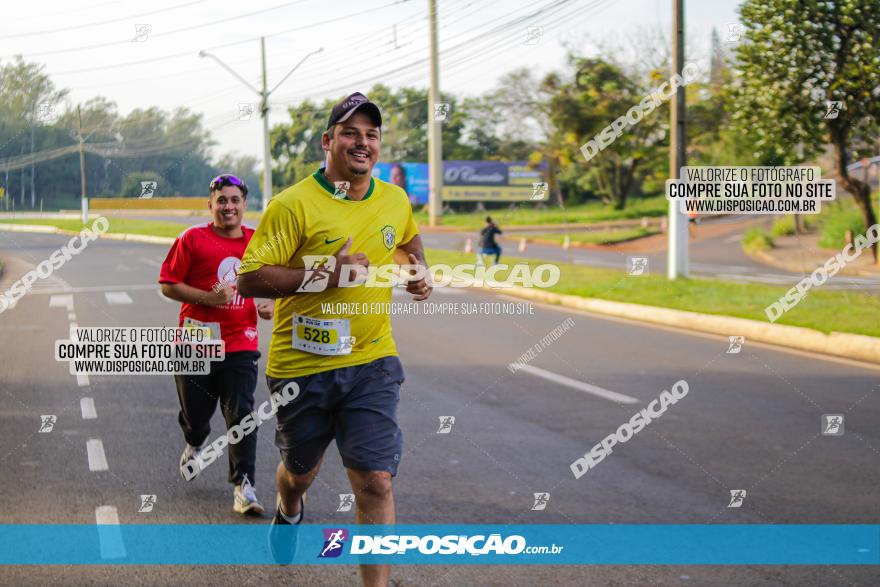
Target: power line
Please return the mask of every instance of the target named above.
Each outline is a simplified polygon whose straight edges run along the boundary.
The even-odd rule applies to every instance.
[[[490,36],[500,34],[531,19],[546,13],[551,14],[573,0],[555,0],[531,13],[518,17],[492,28],[476,37],[472,37],[442,51],[441,57],[447,57],[451,54],[479,44],[480,41],[491,40]],[[331,88],[322,88],[305,95],[310,96],[333,94],[344,91],[351,87],[370,83],[375,80],[384,81],[390,76],[399,74],[423,65],[429,60],[426,56],[413,62],[354,81],[348,81],[345,86],[338,86]],[[458,34],[451,38],[460,36],[474,29],[478,26]],[[480,54],[479,52],[467,54],[472,57]]]
[[[158,62],[183,57],[192,57],[196,51],[186,51],[178,53],[142,60],[131,61],[101,66],[56,72],[49,72],[53,76],[93,72]],[[310,28],[337,21],[362,15],[367,13],[384,9],[411,0],[396,0],[387,4],[374,8],[351,13],[347,15],[310,24],[299,28]],[[258,40],[259,36],[238,41],[212,46],[204,49],[210,51],[217,49],[240,45]],[[275,33],[273,36],[282,33]]]
[[[63,11],[54,11],[50,14],[45,13],[39,14],[32,14],[25,16],[12,19],[4,19],[4,24],[7,24],[11,22],[20,22],[30,20],[34,20],[45,19],[49,17],[55,17],[70,14],[76,14],[89,11],[90,10],[104,6],[115,4],[119,4],[121,0],[110,0],[112,1],[103,2],[86,6],[82,6]]]
[[[238,91],[234,86],[226,90],[215,91],[208,95],[206,100],[188,101],[188,105],[192,106],[195,103],[200,103],[216,101],[227,98],[234,95]],[[335,64],[344,62],[346,63],[350,62],[350,57],[344,56],[338,58],[332,59],[328,62],[326,58],[320,57],[314,61],[319,65],[312,71],[320,71],[325,72]],[[427,20],[423,15],[417,17],[404,20],[397,23],[400,24],[414,20]],[[421,29],[411,32],[399,38],[401,39],[410,37],[421,31]],[[398,49],[391,49],[373,56],[376,57],[390,53],[394,53]],[[316,76],[304,76],[298,75],[297,78],[300,83],[305,80]],[[285,104],[273,101],[271,105],[284,107]],[[380,47],[389,45],[394,42],[390,40],[381,44]],[[376,32],[371,32],[362,36],[367,37],[375,36]],[[360,36],[349,40],[350,44],[355,42]],[[467,8],[475,3],[471,2],[464,7]],[[347,46],[340,50],[348,52]],[[468,16],[464,15],[456,20],[460,20]],[[274,71],[281,71],[280,67]],[[404,44],[411,44],[410,41]],[[309,71],[306,68],[302,71]],[[259,81],[254,81],[255,85]],[[460,2],[464,0],[457,0]]]
[[[0,37],[1,40],[58,33],[76,30],[118,22],[127,21],[132,19],[184,8],[197,4],[206,2],[208,0],[196,0],[188,3],[151,11],[122,17],[78,25],[53,29],[8,35]]]
[[[308,0],[293,0],[293,1],[248,13],[242,14],[213,21],[154,34],[150,33],[150,37],[154,38],[166,36],[208,27],[227,22],[273,11],[284,8],[307,1]],[[133,40],[129,38],[123,40],[107,42],[72,48],[59,49],[37,53],[31,53],[23,57],[30,58],[64,53],[65,54],[101,48],[118,45],[129,45]]]

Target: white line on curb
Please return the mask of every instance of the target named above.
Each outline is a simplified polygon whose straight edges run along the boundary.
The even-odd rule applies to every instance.
[[[100,439],[89,439],[87,442],[87,450],[89,465],[89,469],[92,471],[104,471],[109,469],[104,450],[103,444]]]
[[[95,509],[96,524],[98,525],[98,531],[101,557],[105,559],[126,557],[126,553],[119,524],[117,508],[113,506],[101,506]]]
[[[529,365],[524,365],[517,370],[524,371],[534,376],[540,377],[556,383],[570,387],[591,395],[612,401],[618,403],[630,404],[639,403],[638,399],[564,376],[539,368]]]
[[[80,403],[81,407],[82,419],[96,419],[97,417],[96,410],[93,398],[89,397],[82,397]]]

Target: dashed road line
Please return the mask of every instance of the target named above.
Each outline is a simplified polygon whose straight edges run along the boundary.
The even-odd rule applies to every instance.
[[[132,304],[133,302],[132,298],[126,292],[116,291],[111,292],[105,292],[105,297],[108,304],[113,305],[121,305]]]
[[[122,558],[126,556],[126,552],[119,526],[117,507],[104,505],[106,506],[99,506],[95,511],[96,524],[98,525],[98,533],[101,557],[105,559],[118,558]]]
[[[139,260],[144,263],[151,266],[158,268],[161,268],[162,264],[161,262],[154,259],[152,259],[144,257],[140,257]]]
[[[97,415],[95,406],[93,398],[89,397],[83,397],[80,401],[81,411],[83,419],[96,419]]]
[[[618,403],[629,404],[639,403],[639,399],[609,390],[577,380],[530,365],[525,365],[518,368],[518,371],[523,371],[535,376],[540,377],[558,384],[573,388],[588,394]]]
[[[87,442],[87,451],[90,471],[105,471],[109,469],[102,441],[99,439],[89,439]]]
[[[66,308],[69,312],[73,311],[73,299],[72,295],[51,295],[49,302],[49,307],[61,307]]]

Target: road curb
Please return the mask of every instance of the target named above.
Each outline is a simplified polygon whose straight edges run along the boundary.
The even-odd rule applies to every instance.
[[[517,287],[499,289],[483,286],[487,289],[513,296],[599,314],[725,336],[742,335],[748,340],[757,341],[795,349],[875,363],[880,363],[880,338],[855,334],[834,332],[829,334],[806,328],[760,322],[755,320],[707,314],[650,306],[560,294],[540,290]]]
[[[80,231],[72,231],[58,228],[54,226],[42,225],[10,224],[6,224],[0,223],[0,231],[37,233],[60,234],[77,235]],[[149,235],[143,235],[123,233],[105,233],[97,235],[98,237],[113,240],[119,240],[152,244],[173,244],[175,239],[171,237],[164,237]]]

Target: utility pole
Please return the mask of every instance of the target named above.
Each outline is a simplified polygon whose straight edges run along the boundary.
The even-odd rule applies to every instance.
[[[688,276],[688,221],[685,214],[681,212],[677,201],[669,201],[667,276],[670,280]],[[683,84],[677,88],[671,108],[670,123],[670,179],[680,179],[680,170],[686,163],[685,88]],[[684,63],[684,0],[673,0],[673,35],[672,74],[681,76]]]
[[[77,107],[77,132],[79,144],[79,152],[81,183],[81,199],[82,221],[84,226],[88,220],[89,206],[86,191],[86,181],[85,168],[84,145],[85,141],[83,137],[82,131],[81,110],[79,104]]]
[[[287,79],[312,55],[322,52],[323,47],[309,53],[280,80],[272,90],[267,89],[267,83],[265,41],[265,37],[261,37],[262,90],[255,89],[250,83],[215,56],[203,50],[198,53],[199,57],[208,57],[215,61],[260,97],[260,107],[263,130],[263,146],[264,168],[262,205],[265,210],[272,195],[272,174],[270,140],[268,115],[269,111],[269,97]]]
[[[270,139],[268,115],[269,111],[266,65],[265,37],[261,37],[262,88],[260,108],[263,128],[263,150],[264,166],[262,200],[262,209],[265,211],[272,196],[272,172]]]
[[[437,17],[436,0],[428,0],[429,6],[430,52],[430,85],[428,93],[428,110],[429,132],[428,141],[429,183],[429,226],[436,226],[440,224],[442,209],[442,193],[443,181],[442,158],[442,121],[435,119],[435,104],[440,104],[438,50]]]

